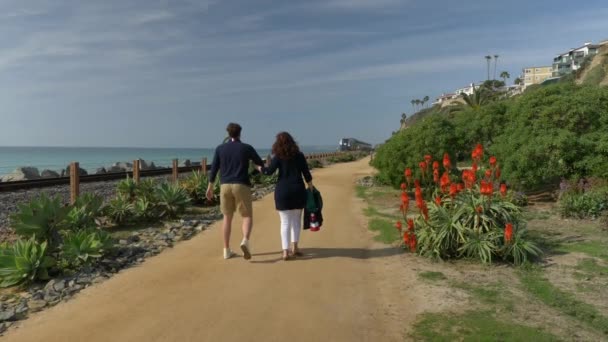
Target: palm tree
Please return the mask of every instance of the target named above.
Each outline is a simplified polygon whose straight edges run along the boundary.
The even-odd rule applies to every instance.
[[[502,78],[506,86],[507,79],[511,78],[510,77],[510,74],[506,71],[502,71],[500,75],[500,78]]]
[[[518,85],[522,84],[522,82],[521,78],[517,77],[514,81],[514,84]]]
[[[415,105],[416,103],[414,99],[413,98],[410,102],[412,105],[414,111],[415,113]]]
[[[487,80],[491,79],[490,78],[490,65],[492,57],[493,56],[488,55],[486,56],[485,57],[485,58],[487,62]]]
[[[480,108],[484,104],[486,103],[488,98],[486,92],[488,91],[481,87],[472,89],[474,94],[470,95],[463,93],[462,98],[465,103],[460,103],[450,106],[448,109],[449,114],[451,114],[465,110],[466,107],[471,108],[476,110]]]
[[[426,103],[428,102],[430,98],[428,97],[430,96],[426,96],[423,98],[423,102]],[[428,106],[427,107],[428,109]]]
[[[494,57],[494,62],[495,60],[494,67],[494,75],[493,79],[496,80],[496,75],[497,65],[497,61],[499,57],[499,55],[495,54]]]

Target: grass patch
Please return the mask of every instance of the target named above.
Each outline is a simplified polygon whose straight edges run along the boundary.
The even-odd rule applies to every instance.
[[[608,267],[599,265],[595,259],[588,258],[580,260],[575,269],[585,274],[586,277],[594,278],[596,276],[604,276],[608,275]]]
[[[467,292],[476,299],[483,303],[488,304],[496,304],[505,302],[504,298],[510,297],[509,295],[505,295],[503,287],[501,283],[487,284],[482,285],[484,286],[476,286],[469,283],[453,283],[452,286],[466,291]]]
[[[434,281],[446,280],[448,278],[441,272],[430,271],[426,271],[418,274],[420,278],[427,280]]]
[[[599,313],[596,308],[575,298],[572,294],[557,288],[546,279],[541,274],[538,270],[529,270],[520,272],[520,279],[525,290],[533,295],[545,304],[558,310],[564,314],[574,318],[603,333],[608,336],[608,319]]]
[[[575,252],[584,253],[590,256],[599,258],[608,261],[608,250],[607,245],[599,241],[587,241],[585,242],[578,242],[563,244],[558,246],[556,250],[563,252]]]
[[[357,185],[355,189],[356,195],[358,198],[365,199],[366,197],[366,187],[359,185]]]
[[[421,319],[414,325],[414,329],[410,337],[414,340],[419,341],[559,341],[557,337],[547,332],[542,331],[535,328],[519,324],[513,322],[496,319],[491,312],[483,311],[472,311],[462,314],[423,314]]]
[[[547,220],[551,218],[552,216],[553,215],[549,212],[543,211],[525,211],[523,214],[525,220],[529,221],[532,220]]]
[[[384,219],[378,218],[372,218],[369,223],[369,229],[374,232],[378,233],[374,238],[374,240],[387,244],[390,244],[400,239],[400,235],[393,222]]]

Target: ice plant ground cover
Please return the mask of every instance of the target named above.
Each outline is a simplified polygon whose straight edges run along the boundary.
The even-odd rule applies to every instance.
[[[404,173],[404,182],[401,186],[400,209],[404,222],[407,222],[407,230],[401,220],[396,223],[396,229],[402,233],[404,247],[412,252],[434,258],[446,259],[466,257],[476,259],[484,263],[490,263],[494,260],[499,259],[519,265],[541,254],[541,250],[526,237],[525,222],[521,214],[521,208],[514,203],[512,194],[501,180],[501,171],[496,157],[492,156],[486,158],[482,144],[478,144],[471,154],[473,162],[471,169],[460,171],[452,166],[450,155],[445,152],[441,163],[433,160],[433,156],[425,155],[424,160],[418,163],[418,178],[414,179],[412,168],[405,168]],[[412,191],[418,212],[417,216],[411,211],[410,198]]]

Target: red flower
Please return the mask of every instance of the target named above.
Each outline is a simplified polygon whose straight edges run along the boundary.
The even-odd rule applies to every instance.
[[[450,158],[448,153],[444,153],[443,160],[443,165],[446,170],[449,170],[451,167],[451,163]]]
[[[477,144],[475,149],[472,154],[472,159],[476,161],[480,161],[483,157],[483,147],[481,144]]]
[[[490,179],[492,176],[492,170],[490,169],[486,169],[485,173],[485,177],[488,179]]]
[[[426,172],[427,167],[427,163],[425,161],[421,161],[419,164],[419,168],[420,168],[423,174],[427,173]]]
[[[495,167],[497,162],[497,160],[495,156],[491,156],[489,160],[490,165],[491,167]]]
[[[408,225],[408,229],[410,232],[414,232],[414,223],[413,219],[408,219],[407,223]]]
[[[405,183],[401,183],[401,188],[402,190],[406,190],[407,189],[407,185]]]
[[[472,165],[472,171],[475,173],[477,173],[478,169],[477,163],[474,162]]]
[[[420,209],[425,219],[425,221],[428,221],[429,216],[428,215],[428,208],[425,201],[424,203],[424,201],[420,203]]]
[[[441,206],[441,198],[442,197],[438,196],[435,198],[435,202],[437,206]]]
[[[440,180],[440,185],[442,192],[447,192],[450,185],[450,181],[448,172],[446,170],[442,176]]]
[[[409,245],[411,253],[416,251],[417,244],[416,235],[412,233],[409,239]]]
[[[404,244],[407,246],[409,246],[409,240],[410,242],[409,234],[408,232],[404,232],[403,237]]]
[[[401,205],[401,209],[403,213],[407,213],[409,206],[409,197],[406,192],[402,192],[401,196],[401,200],[402,204]]]
[[[483,211],[483,210],[482,206],[478,206],[476,209],[477,213],[482,213]]]
[[[420,182],[417,178],[414,182],[416,188],[419,189],[420,187]]]
[[[453,183],[450,186],[449,195],[453,198],[457,195],[459,191],[458,186],[457,184]]]
[[[439,168],[439,163],[438,161],[434,161],[432,165],[433,170],[438,170]]]
[[[404,171],[404,174],[409,185],[410,182],[411,183],[412,174],[412,170],[410,168],[406,168]]]
[[[483,180],[481,182],[480,188],[480,192],[482,195],[491,196],[493,195],[493,185],[491,182],[487,182]]]
[[[496,166],[495,173],[495,177],[497,180],[500,179],[501,173],[500,169],[497,167]]]
[[[397,221],[395,225],[396,229],[400,231],[402,230],[402,225],[401,221]]]
[[[507,243],[509,243],[512,241],[513,231],[513,226],[511,223],[507,223],[505,229],[504,234],[504,238]]]
[[[507,194],[507,188],[506,184],[502,183],[500,186],[500,192],[502,197],[505,197]]]
[[[462,179],[466,188],[472,188],[474,184],[476,181],[476,177],[474,172],[472,171],[474,170],[464,170],[462,173]]]
[[[427,164],[430,164],[432,160],[432,156],[430,155],[425,155],[424,158]]]
[[[465,186],[464,184],[460,183],[459,184],[458,182],[457,187],[458,192],[460,192],[464,190]]]
[[[438,169],[434,169],[433,172],[433,181],[436,183],[440,182],[439,181],[439,171]]]

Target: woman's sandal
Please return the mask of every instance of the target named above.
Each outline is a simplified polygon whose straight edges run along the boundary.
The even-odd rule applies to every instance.
[[[292,252],[293,257],[294,256],[301,257],[303,256],[303,253],[299,250],[297,251]]]

